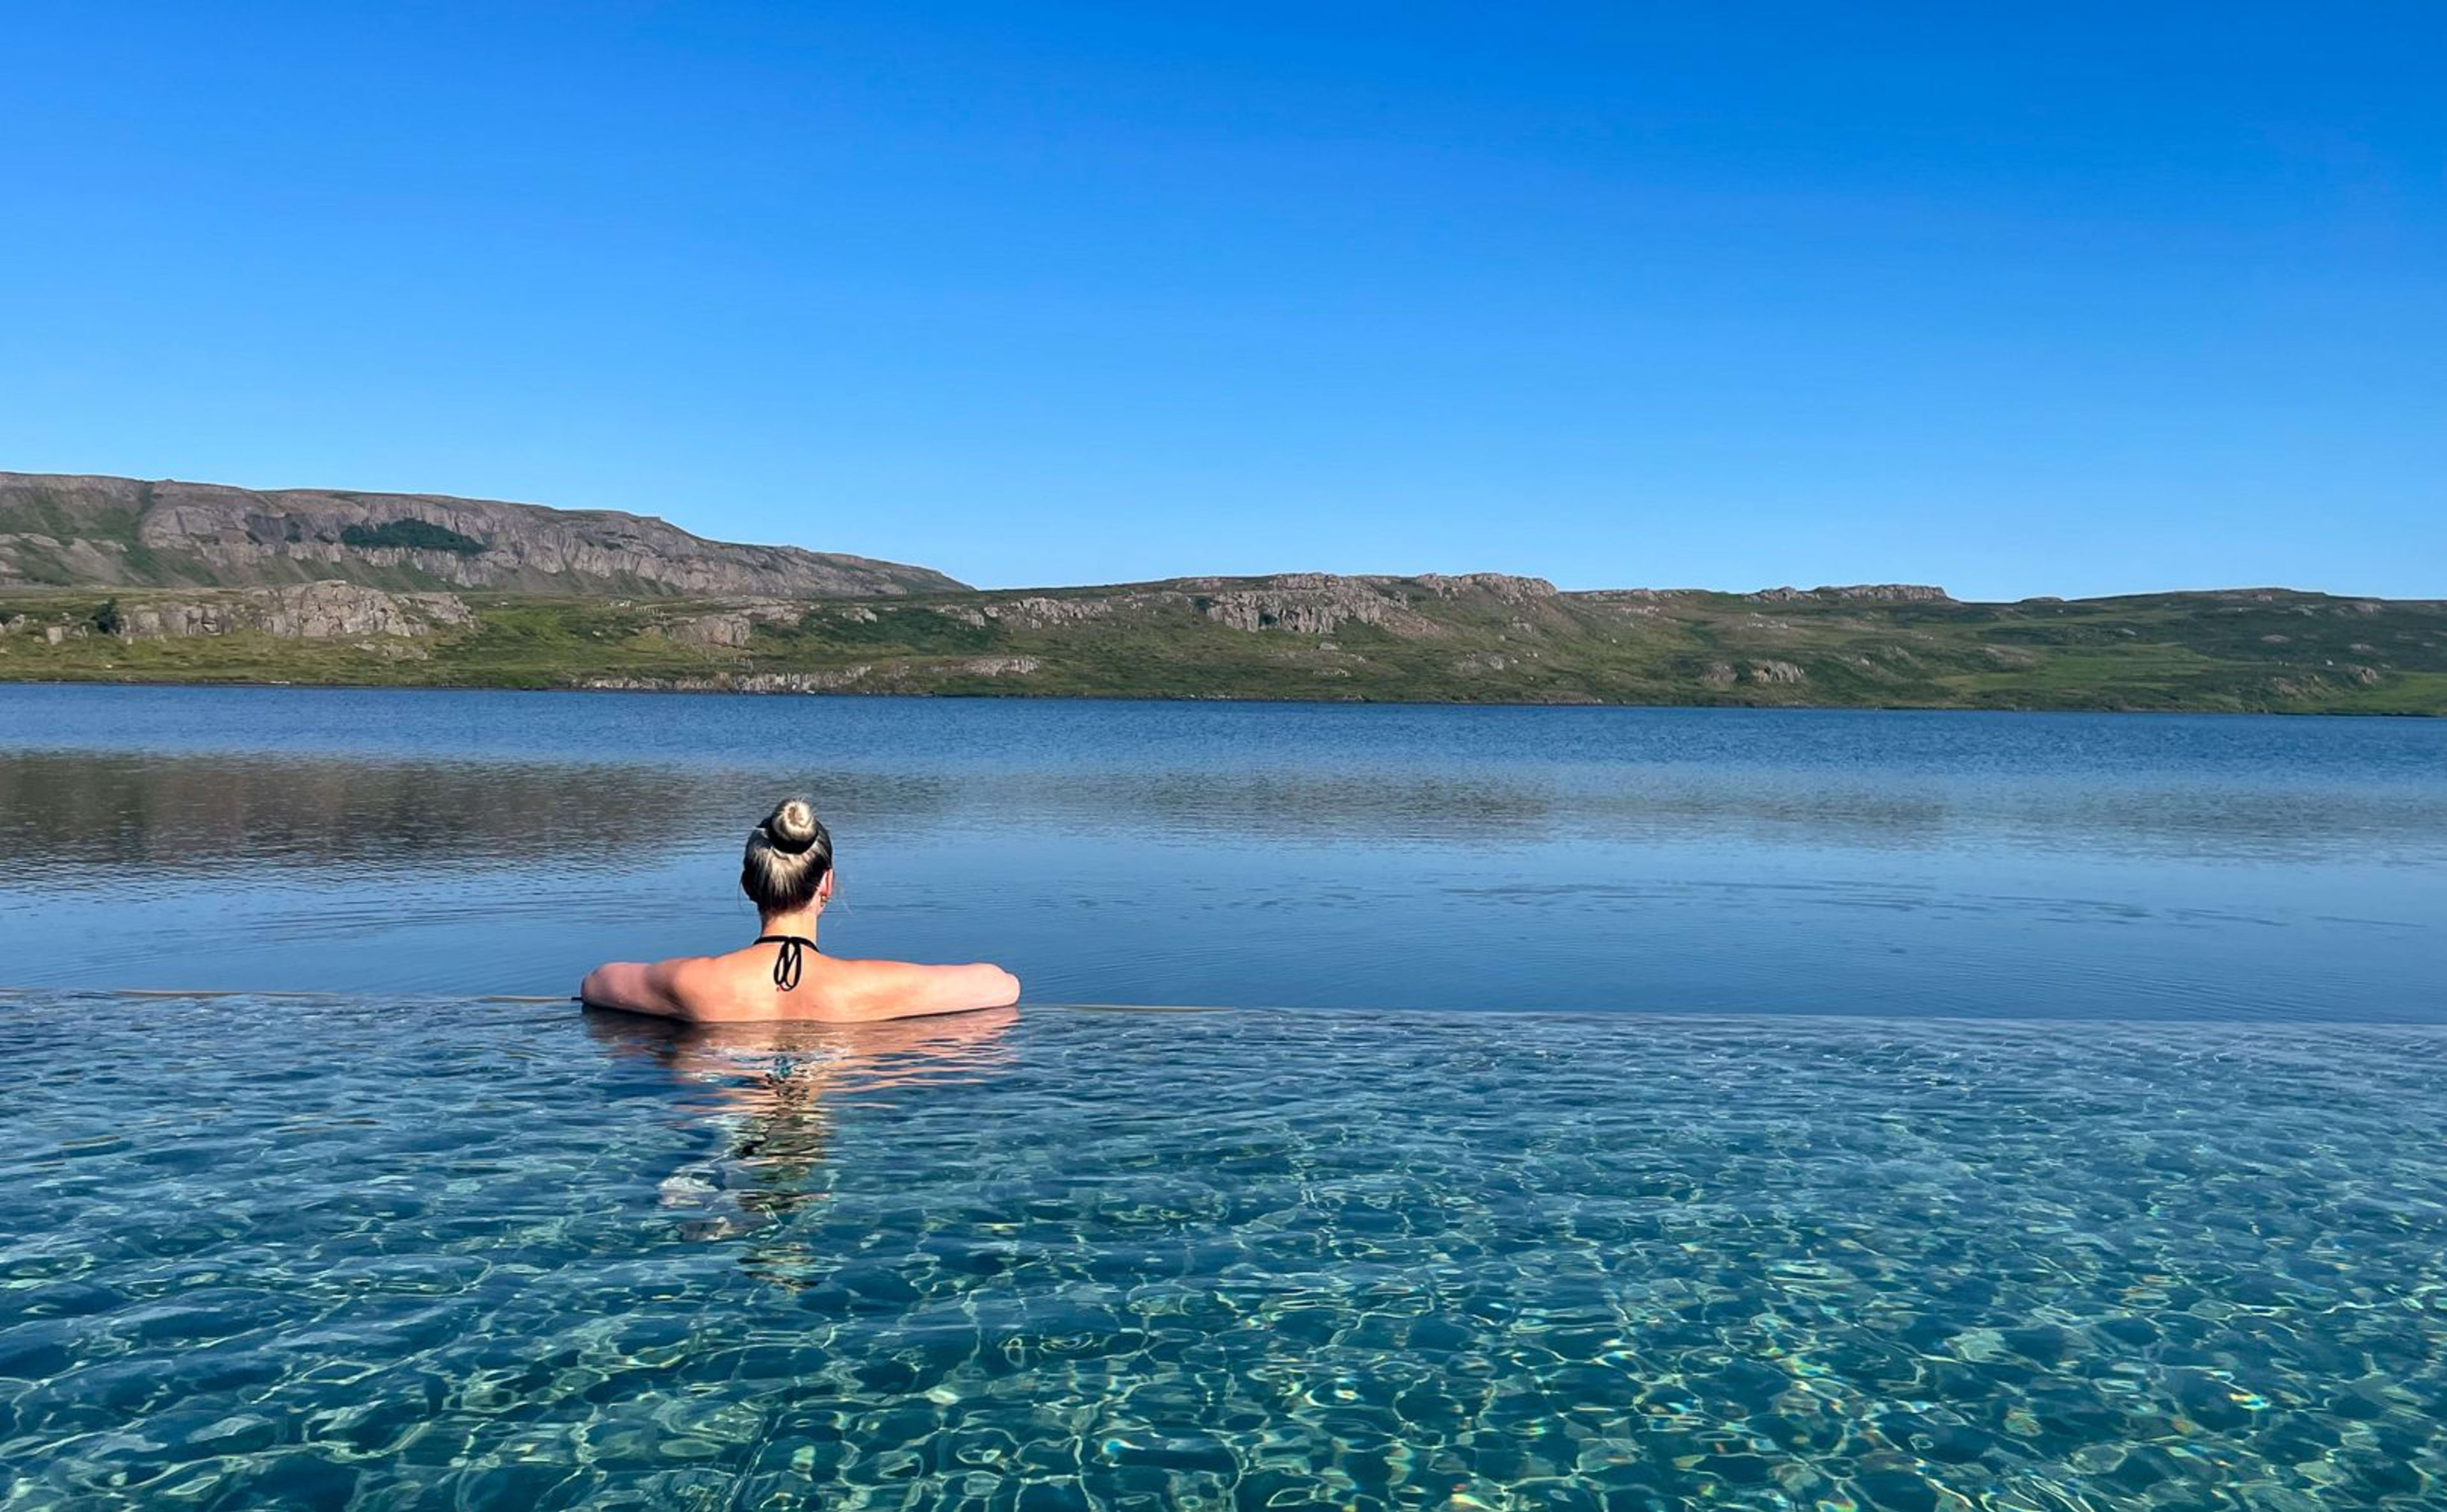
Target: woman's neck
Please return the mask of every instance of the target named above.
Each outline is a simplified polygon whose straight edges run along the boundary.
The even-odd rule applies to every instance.
[[[816,938],[821,910],[809,909],[760,917],[760,934],[764,936],[791,936],[812,940]]]

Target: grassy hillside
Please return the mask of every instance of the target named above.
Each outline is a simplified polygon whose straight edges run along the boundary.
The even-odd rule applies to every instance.
[[[1996,604],[1704,594],[1555,595],[1465,579],[1198,579],[1114,588],[952,594],[867,602],[641,601],[465,595],[474,624],[414,638],[294,641],[248,631],[181,639],[123,639],[95,631],[104,594],[0,589],[0,622],[23,614],[25,626],[0,638],[0,679],[295,682],[541,688],[642,686],[760,690],[1413,701],[1859,706],[2447,713],[2447,603],[2355,599],[2273,590]],[[143,605],[146,594],[122,592],[120,614]],[[45,624],[83,628],[54,645]]]

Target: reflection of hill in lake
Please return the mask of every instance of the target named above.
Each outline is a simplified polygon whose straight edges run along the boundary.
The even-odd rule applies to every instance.
[[[334,874],[521,869],[614,875],[673,856],[727,853],[761,810],[786,790],[812,793],[854,857],[870,845],[936,841],[1001,847],[1026,839],[1133,840],[1228,854],[1360,844],[1382,850],[1568,843],[1667,845],[1799,842],[1873,850],[2079,842],[2097,851],[2265,858],[2333,855],[2376,860],[2447,841],[2447,808],[2431,790],[2383,784],[2330,790],[2315,804],[2287,784],[2172,784],[2141,778],[2073,787],[1951,773],[1906,784],[1838,774],[1578,763],[1427,772],[1396,768],[1056,770],[1041,763],[954,774],[418,761],[390,759],[40,751],[0,754],[0,849],[12,859],[13,880],[102,885],[131,865],[188,877],[332,868]]]
[[[176,757],[37,752],[0,757],[0,842],[21,882],[30,871],[51,885],[106,884],[117,867],[198,873],[334,865],[355,879],[383,868],[454,869],[551,864],[582,872],[633,864],[632,847],[664,845],[712,822],[700,785],[673,771],[652,768],[588,768],[200,756]]]

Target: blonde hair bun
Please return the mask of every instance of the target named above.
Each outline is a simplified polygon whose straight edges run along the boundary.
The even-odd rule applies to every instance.
[[[775,848],[789,854],[800,854],[807,850],[824,831],[810,803],[801,797],[784,800],[763,824]]]
[[[743,857],[741,886],[749,898],[765,914],[796,911],[811,902],[832,866],[832,839],[807,799],[795,797],[787,799],[749,832]]]

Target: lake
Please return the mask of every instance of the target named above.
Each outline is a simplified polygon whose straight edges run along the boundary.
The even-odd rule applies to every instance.
[[[2447,1494],[2447,722],[2118,716],[957,702],[33,687],[0,695],[0,1507],[599,1507],[1988,1509],[2438,1507]],[[843,888],[828,950],[1004,961],[1028,983],[1022,1009],[903,1025],[691,1031],[550,1004],[595,960],[725,946],[754,927],[734,888],[745,828],[787,791],[810,794],[837,835]]]
[[[1169,704],[21,687],[0,691],[0,986],[319,991],[424,995],[564,993],[598,959],[693,952],[746,939],[755,923],[735,888],[743,834],[785,792],[810,794],[837,837],[843,905],[825,921],[835,953],[1004,961],[1037,1002],[2152,1019],[2439,1021],[2447,852],[2447,722],[2226,717]]]

